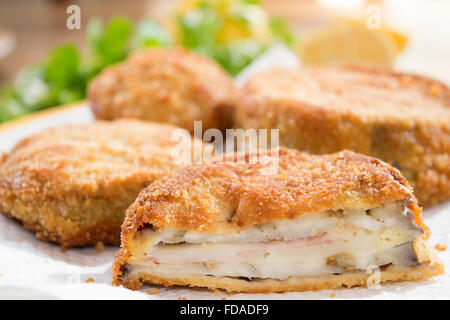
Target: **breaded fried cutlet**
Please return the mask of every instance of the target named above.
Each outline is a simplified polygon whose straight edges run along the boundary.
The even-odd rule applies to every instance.
[[[159,122],[167,122],[187,129],[193,132],[194,120],[201,120],[203,129],[214,128],[224,130],[231,127],[232,115],[236,94],[236,89],[230,76],[223,71],[220,66],[208,58],[197,55],[179,48],[167,49],[156,49],[152,48],[135,53],[125,61],[108,68],[93,80],[88,89],[88,97],[91,108],[97,118],[108,120],[126,117]]]
[[[0,212],[18,220],[28,229],[34,232],[39,239],[54,242],[66,247],[92,245],[98,242],[117,245],[120,243],[120,227],[123,221],[125,210],[134,201],[140,190],[159,178],[167,174],[183,163],[174,160],[172,153],[173,147],[180,141],[171,141],[171,134],[177,127],[169,125],[133,120],[118,120],[116,121],[99,121],[88,124],[66,125],[49,129],[20,141],[12,151],[2,157],[0,164]],[[201,141],[190,147],[199,149],[203,146]]]
[[[157,181],[142,191],[127,211],[121,234],[122,243],[113,266],[114,283],[136,290],[144,283],[169,286],[180,285],[218,289],[234,292],[278,292],[315,290],[370,285],[388,281],[413,280],[432,277],[443,273],[443,267],[434,250],[428,244],[429,231],[422,221],[420,208],[407,182],[396,169],[377,159],[346,151],[328,155],[311,155],[290,149],[281,148],[277,154],[273,148],[269,154],[258,152],[236,155],[233,162],[217,159],[203,164],[186,166]]]
[[[279,128],[280,145],[316,154],[330,153],[346,149],[382,159],[400,170],[413,186],[420,205],[429,206],[450,198],[450,90],[446,85],[424,77],[368,67],[348,66],[335,67],[325,66],[311,66],[292,70],[284,69],[275,69],[262,72],[253,76],[242,89],[240,103],[236,112],[236,128]]]

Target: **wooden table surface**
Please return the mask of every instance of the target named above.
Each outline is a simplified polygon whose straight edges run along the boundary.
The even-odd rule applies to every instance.
[[[88,0],[74,1],[40,0],[0,0],[0,29],[5,28],[13,32],[16,38],[14,50],[4,58],[0,60],[0,84],[9,82],[20,69],[45,57],[52,48],[61,43],[72,42],[83,48],[85,43],[85,28],[88,21],[95,16],[106,20],[114,16],[121,15],[136,21],[146,16],[161,17],[173,4],[175,0]],[[320,14],[309,15],[312,9],[316,11],[317,5],[313,0],[266,0],[262,3],[272,14],[285,16],[295,27],[296,22],[301,21],[308,24],[312,16],[316,21]],[[67,30],[66,25],[67,16],[66,9],[70,4],[78,4],[81,9],[81,30]]]
[[[175,0],[81,0],[75,1],[53,0],[0,0],[0,35],[2,29],[8,29],[14,34],[16,39],[14,49],[10,54],[0,60],[0,85],[11,81],[18,70],[47,56],[49,51],[58,44],[72,42],[83,48],[85,44],[85,28],[88,21],[93,17],[99,17],[106,20],[114,16],[121,15],[137,20],[147,16],[159,18],[169,11]],[[361,2],[366,6],[372,3],[387,3],[389,8],[389,15],[382,16],[400,26],[412,38],[411,45],[412,49],[406,52],[405,59],[399,61],[398,67],[402,69],[424,73],[450,82],[450,11],[450,1],[442,0],[415,0],[407,1],[406,8],[402,1],[376,0],[366,0]],[[295,32],[299,33],[322,23],[330,18],[331,10],[322,8],[313,0],[263,0],[263,5],[270,14],[284,16]],[[67,30],[66,25],[66,8],[72,4],[78,4],[81,9],[81,30]]]

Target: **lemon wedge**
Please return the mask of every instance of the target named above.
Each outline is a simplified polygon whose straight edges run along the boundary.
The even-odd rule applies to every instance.
[[[300,45],[299,54],[303,63],[307,64],[330,63],[358,63],[371,64],[383,66],[392,66],[399,51],[398,46],[391,36],[377,30],[372,30],[361,26],[342,23],[343,24],[334,24],[305,38]]]
[[[391,28],[385,24],[382,24],[379,29],[376,29],[376,31],[385,35],[391,38],[394,42],[397,48],[398,52],[401,52],[405,47],[408,41],[408,37],[404,34]],[[366,28],[366,22],[362,20],[355,17],[341,17],[340,23],[349,25],[350,26],[358,28]]]

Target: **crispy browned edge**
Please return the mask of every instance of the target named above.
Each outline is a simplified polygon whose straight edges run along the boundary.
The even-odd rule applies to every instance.
[[[367,286],[372,283],[371,279],[377,282],[377,278],[365,271],[348,271],[339,275],[328,275],[304,277],[292,277],[285,280],[267,279],[254,279],[250,280],[227,277],[204,276],[200,275],[188,277],[179,276],[167,277],[166,275],[148,274],[138,274],[132,278],[128,278],[121,284],[130,289],[137,290],[142,284],[142,280],[146,283],[167,286],[179,286],[202,287],[214,290],[223,290],[228,292],[243,293],[278,293],[294,291],[308,291],[330,289],[335,289],[343,287],[349,288],[359,286]],[[426,279],[442,274],[444,270],[442,264],[438,262],[432,266],[425,264],[409,267],[396,268],[391,266],[380,269],[379,279],[380,283],[387,282]]]
[[[32,172],[26,169],[22,170],[21,177],[28,182],[26,188],[20,187],[13,189],[4,177],[0,175],[0,213],[15,220],[34,233],[38,239],[59,244],[64,248],[89,246],[101,242],[107,245],[120,245],[120,232],[124,213],[129,205],[135,200],[137,194],[154,180],[170,172],[136,172],[129,178],[127,188],[124,188],[124,182],[110,181],[110,186],[106,191],[99,194],[90,194],[87,199],[83,191],[84,186],[71,188],[67,192],[64,186],[57,182],[56,177],[51,167],[44,161]],[[4,164],[8,156],[16,152],[22,152],[22,146],[39,142],[43,131],[22,139],[10,152],[0,154],[0,167]],[[117,123],[140,123],[150,127],[153,123],[126,119],[117,121]],[[177,127],[169,124],[155,123],[160,128],[176,129]],[[73,219],[72,213],[76,213],[81,216],[81,220]],[[75,125],[69,124],[51,130],[57,130]],[[70,212],[66,216],[62,215],[61,211]],[[95,122],[89,125],[95,126]],[[48,183],[48,187],[44,187]]]
[[[314,277],[292,277],[286,280],[266,279],[249,280],[230,277],[219,277],[198,275],[187,277],[176,275],[170,277],[163,275],[143,273],[132,276],[126,276],[125,271],[128,259],[132,254],[132,248],[129,242],[145,224],[152,224],[153,220],[146,219],[146,214],[138,197],[137,201],[131,205],[127,212],[124,224],[122,225],[121,248],[116,255],[113,265],[113,284],[135,290],[139,289],[143,283],[156,284],[167,286],[179,285],[194,287],[205,287],[211,289],[219,289],[234,292],[264,293],[273,292],[302,291],[329,289],[344,287],[362,286],[366,285],[369,274],[363,271],[349,271],[339,275],[330,275]],[[424,234],[416,240],[414,246],[420,265],[409,267],[402,267],[386,266],[381,271],[381,282],[391,281],[412,280],[427,278],[443,274],[444,268],[436,253],[428,244],[429,230],[424,224],[421,216],[422,210],[417,204],[417,200],[410,190],[407,182],[396,169],[379,160],[350,152],[339,152],[339,156],[356,157],[361,160],[382,165],[398,184],[396,191],[390,190],[389,195],[384,195],[391,201],[395,199],[406,199],[408,207],[414,214],[414,222],[424,230]],[[313,203],[302,213],[313,212],[323,209],[323,202],[318,207]],[[244,227],[234,226],[241,230],[261,222],[250,215],[250,220],[254,223],[247,223]],[[280,156],[284,153],[301,153],[280,147]],[[186,229],[201,231],[197,225],[186,224]],[[382,204],[383,198],[373,199],[373,204]],[[294,219],[295,216],[276,217],[282,219]],[[267,220],[274,220],[275,216],[266,216]],[[181,169],[177,174],[183,174]],[[141,193],[145,193],[145,188]],[[158,221],[160,226],[162,221]]]
[[[446,126],[437,124],[417,122],[413,126],[406,120],[387,123],[370,123],[370,119],[363,120],[353,115],[342,115],[338,110],[334,111],[328,108],[311,104],[307,101],[297,101],[293,99],[286,99],[276,102],[277,112],[277,120],[269,125],[280,129],[280,145],[316,154],[330,153],[346,149],[382,159],[399,169],[411,184],[421,206],[428,207],[443,201],[450,199],[450,123]],[[244,128],[260,128],[270,110],[272,102],[257,98],[257,94],[248,95],[245,86],[240,90],[240,98],[235,113],[235,127]],[[345,65],[332,68],[353,70],[366,73],[368,77],[376,75],[390,75],[399,81],[414,82],[429,88],[429,97],[437,97],[430,88],[438,88],[439,96],[446,104],[450,106],[450,88],[443,83],[431,78],[410,73],[397,72],[390,69],[360,65]],[[252,113],[256,110],[260,110],[261,119],[254,118],[249,122],[247,112]],[[286,124],[294,120],[297,122],[295,127],[282,128]],[[415,141],[410,141],[413,136]],[[441,155],[446,153],[447,157]],[[434,164],[429,167],[430,162]]]

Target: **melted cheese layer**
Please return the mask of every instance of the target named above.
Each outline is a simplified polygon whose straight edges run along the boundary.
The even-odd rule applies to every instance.
[[[285,279],[291,276],[310,276],[345,272],[346,270],[361,269],[389,264],[400,265],[412,265],[418,263],[411,243],[421,232],[406,214],[402,214],[403,204],[395,203],[381,208],[371,209],[369,213],[364,210],[356,210],[332,214],[325,212],[304,215],[292,221],[278,221],[262,224],[246,230],[238,234],[224,235],[212,235],[195,233],[191,231],[181,233],[177,230],[147,231],[143,233],[141,246],[132,259],[130,272],[154,272],[171,274],[190,275],[196,274],[218,276]]]

